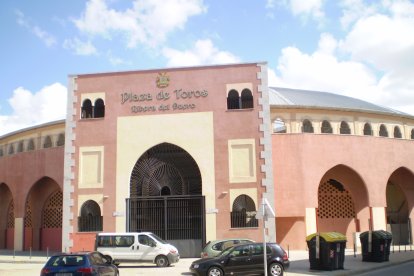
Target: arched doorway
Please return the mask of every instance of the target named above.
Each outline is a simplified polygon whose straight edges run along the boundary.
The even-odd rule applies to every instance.
[[[339,232],[347,236],[348,241],[347,246],[352,248],[355,232],[365,231],[369,229],[369,221],[370,217],[368,199],[366,188],[364,183],[360,176],[352,169],[344,165],[337,165],[326,172],[321,181],[318,190],[317,229],[321,232],[328,232],[332,231]]]
[[[397,245],[404,245],[412,243],[412,228],[410,216],[410,212],[414,203],[413,201],[414,195],[412,185],[414,181],[414,176],[407,168],[398,168],[391,176],[388,181],[386,191],[387,209],[386,207],[387,217],[387,230],[391,232],[393,236],[393,243]]]
[[[178,247],[181,257],[197,257],[205,241],[205,235],[204,198],[201,194],[202,188],[202,183],[200,171],[195,161],[188,152],[175,145],[167,143],[162,143],[147,150],[137,161],[132,171],[130,179],[130,197],[127,201],[127,229],[132,232],[141,231],[150,231]]]
[[[15,220],[14,211],[14,203],[12,195],[10,190],[8,186],[4,183],[0,183],[0,249],[14,249],[14,218]]]
[[[24,250],[38,250],[61,251],[62,227],[62,217],[63,195],[61,190],[56,181],[48,177],[43,177],[34,184],[30,190],[26,199],[25,207],[24,228]]]

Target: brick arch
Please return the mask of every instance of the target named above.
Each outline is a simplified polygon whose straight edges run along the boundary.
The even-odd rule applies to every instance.
[[[14,201],[12,192],[9,187],[6,183],[0,183],[0,218],[7,218],[0,220],[0,249],[13,249],[14,233],[14,222],[15,218],[14,205]]]
[[[62,216],[46,218],[45,213],[50,213],[52,216],[51,202],[62,193],[62,192],[57,182],[51,178],[46,176],[41,178],[33,184],[29,191],[25,200],[24,225],[24,250],[29,250],[30,248],[33,250],[53,250],[60,251],[61,249],[55,247],[58,232],[60,232],[59,237],[61,241],[61,222]],[[60,226],[55,228],[51,228],[49,220],[60,220]],[[63,203],[62,196],[60,196],[60,210],[62,210]],[[51,240],[53,244],[52,248],[50,244]],[[46,230],[48,229],[53,229],[55,230]]]

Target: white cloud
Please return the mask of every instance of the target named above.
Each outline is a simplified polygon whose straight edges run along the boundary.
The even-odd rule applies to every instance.
[[[116,34],[121,34],[125,37],[127,47],[134,48],[140,43],[152,47],[156,46],[165,41],[167,35],[177,29],[182,29],[190,17],[206,12],[206,8],[203,3],[203,0],[135,0],[131,8],[121,11],[109,8],[106,0],[90,0],[86,5],[86,9],[80,18],[74,20],[75,24],[80,31],[92,36],[99,36],[108,39],[112,39]]]
[[[11,115],[0,115],[0,135],[2,135],[23,128],[65,118],[66,116],[66,107],[67,91],[66,87],[59,83],[55,83],[44,87],[41,90],[34,93],[22,87],[19,87],[13,91],[13,96],[8,101],[13,110]]]
[[[98,53],[97,49],[94,46],[91,41],[84,42],[78,39],[79,38],[76,38],[72,39],[66,39],[63,44],[63,48],[71,50],[77,55],[81,55],[86,56],[93,55],[97,55]]]
[[[324,13],[322,8],[324,0],[266,0],[266,9],[272,9],[276,7],[284,7],[290,10],[293,15],[301,18],[305,21],[310,18],[315,20],[321,23],[324,19]],[[272,18],[275,15],[271,14]]]
[[[25,16],[21,11],[18,10],[15,12],[17,16],[17,23],[21,26],[27,29],[31,32],[46,44],[47,47],[51,47],[55,45],[57,42],[54,36],[45,31],[36,25],[32,26],[28,19]]]
[[[175,49],[169,48],[164,48],[162,51],[163,55],[168,59],[167,65],[171,67],[182,66],[190,66],[212,64],[226,64],[239,62],[240,60],[238,57],[229,52],[225,51],[221,51],[214,46],[211,40],[205,39],[207,40],[200,40],[196,41],[194,48],[190,50],[180,51]]]

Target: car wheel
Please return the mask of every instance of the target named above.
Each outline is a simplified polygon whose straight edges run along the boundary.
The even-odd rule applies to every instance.
[[[218,267],[212,267],[208,270],[207,275],[208,276],[223,276],[224,274],[222,270]]]
[[[283,266],[279,263],[278,263],[274,262],[276,263],[271,263],[269,267],[269,275],[276,276],[282,276],[284,271]]]
[[[169,265],[168,259],[164,256],[158,256],[155,261],[157,266],[160,267],[165,267]]]

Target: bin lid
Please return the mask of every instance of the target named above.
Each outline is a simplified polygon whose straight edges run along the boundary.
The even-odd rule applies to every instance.
[[[341,233],[337,232],[320,232],[319,235],[321,237],[327,242],[345,242],[347,241],[346,236]],[[306,239],[306,241],[309,241],[315,237],[319,233],[313,233],[315,234],[308,235]]]
[[[391,240],[392,238],[392,234],[389,232],[382,230],[374,230],[376,231],[372,231],[372,238],[375,239],[384,239]],[[366,231],[360,234],[360,238],[368,238],[369,231]]]

